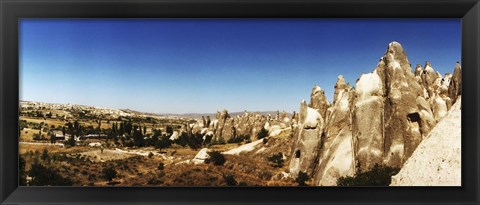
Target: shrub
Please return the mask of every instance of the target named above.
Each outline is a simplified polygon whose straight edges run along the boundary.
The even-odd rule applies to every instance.
[[[278,154],[273,154],[273,155],[267,158],[267,159],[271,164],[271,166],[278,168],[284,167],[283,166],[284,162],[283,155],[281,152],[276,153]]]
[[[233,175],[226,174],[228,175],[223,175],[223,177],[228,187],[229,186],[237,186],[238,184]]]
[[[173,132],[173,128],[171,126],[167,126],[166,128],[166,132],[168,136],[172,135],[174,131]]]
[[[48,150],[46,149],[44,149],[41,156],[41,159],[45,161],[49,159]]]
[[[175,140],[175,143],[183,147],[186,147],[188,145],[189,141],[189,137],[187,133],[181,133],[179,137],[177,137],[179,138]]]
[[[69,139],[66,141],[66,145],[72,147],[76,145],[76,143],[73,135],[71,135]]]
[[[31,168],[28,173],[28,175],[32,178],[28,184],[31,186],[70,186],[74,183],[69,179],[65,178],[58,174],[56,170],[46,167],[41,164],[37,162],[33,163],[35,164],[32,164]]]
[[[248,138],[250,137],[241,135],[239,136],[235,136],[231,138],[226,142],[229,143],[240,143],[246,140],[246,139],[250,139]]]
[[[164,170],[164,163],[159,163],[158,167],[156,168],[161,171]]]
[[[163,137],[159,137],[161,138],[155,143],[155,148],[158,149],[163,150],[161,149],[167,148],[171,146],[171,142],[168,137],[164,136]]]
[[[19,160],[19,185],[22,186],[26,186],[26,180],[25,167],[26,163],[24,159],[20,155]]]
[[[102,174],[103,172],[103,178],[109,181],[110,182],[115,178],[117,174],[116,170],[112,167],[106,167],[105,169],[104,167]]]
[[[188,139],[188,146],[192,149],[197,149],[201,147],[202,145],[203,140],[203,136],[200,134],[195,134],[191,136]]]
[[[204,162],[208,163],[212,162],[215,165],[222,165],[224,164],[226,160],[223,154],[222,154],[218,151],[211,151],[213,152],[209,152],[209,158]]]
[[[392,176],[398,173],[400,169],[383,165],[375,164],[372,169],[364,172],[360,172],[353,176],[340,177],[337,181],[337,186],[388,186],[391,182],[391,176]]]
[[[133,142],[134,146],[139,147],[143,147],[145,146],[145,142],[144,137],[141,131],[139,130],[135,130],[133,134]]]
[[[268,131],[264,128],[262,126],[262,128],[258,134],[258,136],[257,134],[258,139],[262,139],[263,138],[268,137]]]
[[[247,186],[249,185],[245,182],[240,182],[239,181],[238,186]]]
[[[217,144],[225,144],[225,139],[222,137],[220,137],[217,142]]]
[[[33,136],[33,140],[43,140],[42,136],[40,136],[42,135],[38,133],[34,133]]]
[[[204,143],[206,144],[210,144],[212,141],[213,135],[207,135],[206,134]]]
[[[300,171],[296,179],[295,180],[298,184],[298,186],[307,186],[305,182],[309,180],[309,177],[307,173]]]

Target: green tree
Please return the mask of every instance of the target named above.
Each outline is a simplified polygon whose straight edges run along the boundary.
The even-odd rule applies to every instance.
[[[48,150],[47,149],[43,149],[43,151],[41,157],[42,160],[47,161],[49,158]]]
[[[50,140],[51,144],[55,144],[56,142],[56,137],[54,133],[50,133]]]
[[[184,132],[182,132],[178,138],[178,139],[175,140],[175,143],[183,147],[187,146],[189,143],[189,139],[190,141],[188,134]]]
[[[271,164],[271,166],[279,168],[283,167],[284,163],[283,154],[280,152],[276,153],[278,154],[274,154],[267,158],[267,159]]]
[[[66,145],[72,147],[76,145],[76,141],[75,140],[74,135],[70,135],[69,139],[66,141]]]
[[[161,130],[157,129],[154,129],[153,132],[153,136],[159,137],[163,135],[162,134]]]
[[[158,170],[163,171],[164,169],[164,163],[161,162],[161,164],[160,162],[157,168]]]
[[[117,172],[113,167],[109,166],[107,167],[105,167],[102,172],[103,176],[103,178],[109,181],[110,182],[116,177],[117,173]]]
[[[140,147],[144,147],[145,146],[145,142],[144,137],[140,130],[135,129],[133,134],[134,146]]]
[[[222,135],[221,138],[220,136],[216,143],[219,144],[225,144],[225,140]]]
[[[238,184],[238,183],[235,179],[234,175],[226,174],[227,175],[223,175],[223,177],[228,187],[229,186],[237,186]]]
[[[173,133],[173,128],[171,126],[167,126],[166,128],[166,132],[168,136],[171,136]]]
[[[261,139],[267,137],[268,137],[268,131],[264,128],[262,126],[262,128],[259,132],[257,136],[259,138],[257,139]]]
[[[168,137],[164,136],[162,136],[155,144],[155,148],[158,149],[162,150],[163,149],[167,148],[171,146],[171,142]]]
[[[120,124],[119,133],[120,137],[121,136],[125,133],[124,124],[122,121]]]
[[[19,156],[19,186],[26,186],[27,184],[26,177],[26,173],[25,169],[26,163],[23,157]]]
[[[28,185],[33,186],[70,186],[74,183],[69,179],[65,178],[58,174],[56,170],[46,167],[41,164],[37,162],[33,163],[35,164],[32,164],[31,168],[28,173],[28,175],[33,178],[29,181]]]
[[[203,140],[203,136],[199,133],[197,134],[193,134],[192,136],[188,137],[188,146],[192,149],[197,149],[201,147],[202,145]]]
[[[309,177],[307,173],[300,171],[296,179],[295,180],[298,184],[298,186],[307,186],[306,181],[310,180],[309,179]]]
[[[210,151],[212,152],[208,152],[209,158],[206,160],[205,161],[206,163],[210,163],[210,162],[217,166],[222,165],[226,162],[225,156],[220,152],[218,151]]]

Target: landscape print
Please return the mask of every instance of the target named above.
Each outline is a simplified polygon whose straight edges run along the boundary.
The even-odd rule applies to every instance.
[[[21,19],[20,23],[19,182],[20,186],[306,186],[461,186],[461,99],[462,77],[461,56],[461,21],[456,19],[143,19]]]

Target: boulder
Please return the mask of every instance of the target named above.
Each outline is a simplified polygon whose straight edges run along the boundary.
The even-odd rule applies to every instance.
[[[206,161],[205,160],[209,158],[209,156],[208,152],[209,152],[211,151],[207,148],[204,148],[200,150],[193,159],[192,162],[195,164],[202,164]]]

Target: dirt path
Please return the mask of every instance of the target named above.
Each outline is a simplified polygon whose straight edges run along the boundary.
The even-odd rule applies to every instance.
[[[31,145],[35,145],[50,146],[57,146],[64,147],[64,144],[62,143],[55,143],[55,144],[44,142],[19,142],[19,144]]]

